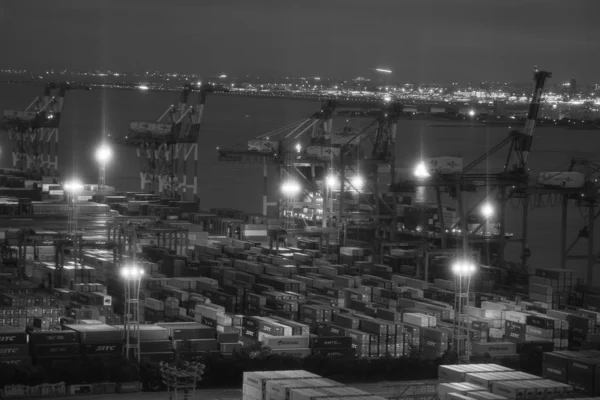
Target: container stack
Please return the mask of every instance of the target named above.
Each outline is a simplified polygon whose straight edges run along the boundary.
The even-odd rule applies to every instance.
[[[0,330],[0,364],[6,364],[26,367],[31,365],[31,359],[27,342],[27,335],[24,329],[2,327]]]
[[[466,400],[517,400],[527,398],[534,398],[552,400],[559,398],[566,397],[573,392],[573,387],[564,383],[520,372],[513,371],[494,364],[469,364],[465,365],[443,365],[438,368],[439,381],[438,390],[439,399]]]
[[[273,354],[287,355],[302,358],[306,357],[311,354],[310,338],[308,336],[296,335],[282,336],[268,335],[265,339],[265,345],[270,348]]]
[[[47,326],[59,326],[60,318],[65,315],[65,308],[58,304],[58,299],[52,295],[41,293],[4,293],[0,295],[2,299],[2,305],[0,305],[0,327],[16,327],[23,328],[36,324],[40,326],[43,324]]]
[[[311,400],[319,398],[351,398],[355,400],[383,400],[383,397],[373,395],[358,389],[352,387],[346,386],[303,370],[287,371],[244,372],[243,387],[243,400]]]
[[[555,352],[544,353],[542,371],[544,377],[549,379],[568,384],[573,386],[574,391],[587,396],[600,396],[600,352],[594,351],[561,351]]]
[[[33,355],[35,364],[44,366],[51,367],[57,363],[67,363],[77,360],[81,355],[80,342],[87,342],[88,337],[79,335],[78,332],[71,330],[63,330],[61,331],[34,331],[29,334],[29,342],[32,356]],[[66,325],[64,328],[69,329]]]

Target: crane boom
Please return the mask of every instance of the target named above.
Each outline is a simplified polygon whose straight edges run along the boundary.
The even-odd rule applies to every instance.
[[[546,80],[552,76],[551,72],[538,70],[536,66],[534,69],[534,78],[535,84],[532,97],[529,106],[527,118],[523,134],[526,136],[523,139],[521,150],[522,154],[522,159],[521,161],[522,165],[518,165],[520,169],[525,169],[533,138],[536,122],[539,116],[539,112],[542,94]]]

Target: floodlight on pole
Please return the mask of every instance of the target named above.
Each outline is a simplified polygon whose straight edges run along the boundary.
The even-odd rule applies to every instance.
[[[330,188],[334,187],[338,185],[338,181],[337,177],[333,175],[330,175],[326,177],[326,185]]]
[[[495,211],[494,207],[492,204],[485,202],[481,207],[481,215],[487,220],[489,220],[494,215]]]
[[[417,165],[414,170],[414,176],[419,179],[425,179],[430,177],[431,175],[429,172],[425,163],[425,162],[420,161]]]
[[[364,179],[361,176],[357,175],[353,177],[351,181],[352,186],[357,190],[361,190],[363,187],[365,183]]]
[[[119,270],[124,283],[125,306],[124,313],[125,342],[124,351],[126,357],[134,357],[139,363],[140,357],[139,330],[140,321],[139,314],[139,297],[141,282],[145,270],[134,264],[124,266]]]
[[[95,155],[97,160],[99,164],[99,173],[98,190],[98,194],[104,189],[106,182],[106,165],[112,157],[112,149],[108,146],[106,144],[102,144],[96,151]]]
[[[475,265],[472,262],[463,260],[461,261],[456,261],[452,266],[452,271],[456,276],[465,277],[469,277],[473,275],[475,273],[476,269]]]
[[[281,189],[282,193],[287,196],[292,197],[300,193],[301,191],[301,187],[297,182],[291,181],[289,181],[282,184]]]
[[[72,194],[76,193],[82,190],[83,190],[83,184],[78,180],[70,180],[72,181],[67,181],[63,186],[65,191],[66,191]]]
[[[452,271],[456,278],[456,305],[455,328],[456,330],[454,334],[457,355],[460,359],[460,353],[461,341],[464,336],[464,324],[466,324],[466,340],[465,355],[468,363],[470,356],[470,325],[467,320],[465,323],[463,316],[464,305],[468,304],[471,278],[476,271],[476,267],[474,263],[467,259],[458,259],[451,266]]]

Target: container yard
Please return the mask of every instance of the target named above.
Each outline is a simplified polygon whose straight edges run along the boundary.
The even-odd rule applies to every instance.
[[[574,199],[593,216],[597,193],[595,176],[573,171],[544,172],[539,180],[528,178],[526,160],[537,117],[532,112],[523,132],[513,132],[492,151],[507,145],[517,160],[516,169],[498,174],[468,173],[492,153],[467,163],[460,157],[424,157],[407,179],[396,166],[394,152],[396,124],[404,106],[395,100],[372,105],[382,112],[373,122],[374,132],[332,131],[332,119],[340,103],[326,100],[317,114],[246,142],[242,148],[216,149],[221,162],[263,164],[263,209],[260,215],[225,208],[201,209],[197,184],[199,132],[207,89],[185,84],[179,103],[171,106],[156,123],[132,122],[129,134],[114,143],[135,147],[141,162],[141,192],[121,192],[105,184],[104,168],[110,154],[105,143],[96,155],[101,164],[99,184],[86,185],[74,180],[63,182],[43,167],[25,173],[25,167],[0,170],[0,364],[12,371],[61,371],[84,369],[87,364],[107,373],[45,379],[44,386],[4,381],[4,395],[21,396],[43,393],[110,393],[161,389],[192,391],[199,385],[223,383],[214,376],[231,373],[231,383],[242,385],[243,400],[307,400],[351,397],[360,400],[378,400],[383,398],[336,381],[340,379],[401,380],[412,374],[437,369],[435,393],[394,389],[386,398],[473,400],[563,399],[572,396],[600,396],[600,334],[600,294],[593,290],[593,249],[588,249],[588,284],[567,267],[566,239],[557,265],[530,265],[526,231],[516,240],[504,227],[505,206],[511,198],[523,203],[523,227],[527,226],[528,201],[538,204],[561,195],[565,220],[568,201]],[[483,199],[473,212],[466,206],[484,185],[507,195],[495,204]],[[531,109],[537,111],[545,81],[552,73],[535,69]],[[268,201],[268,167],[275,167],[281,192],[274,201]],[[503,258],[508,241],[517,242],[523,248],[520,264]],[[13,118],[5,125],[15,138],[27,134]],[[593,219],[581,234],[593,238]],[[320,375],[312,371],[327,363],[331,368]],[[271,363],[289,370],[267,372]],[[189,96],[195,91],[200,95],[196,103]],[[175,124],[160,123],[168,115]],[[49,129],[38,124],[30,130]]]

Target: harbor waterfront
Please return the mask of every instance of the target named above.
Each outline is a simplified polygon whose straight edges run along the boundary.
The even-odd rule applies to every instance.
[[[217,146],[243,145],[249,140],[293,121],[310,116],[321,107],[319,102],[262,98],[250,98],[209,95],[202,122],[197,176],[199,184],[199,195],[202,208],[221,207],[235,208],[246,212],[259,213],[262,208],[262,167],[258,165],[237,165],[218,162],[216,151]],[[63,178],[75,177],[87,182],[95,182],[97,178],[97,166],[93,159],[93,153],[104,132],[116,136],[126,134],[130,121],[151,121],[164,111],[164,105],[173,101],[173,92],[136,92],[116,90],[94,90],[90,91],[72,91],[67,94],[60,132],[59,167]],[[457,156],[469,162],[506,137],[509,129],[505,127],[436,127],[437,121],[400,119],[398,123],[396,152],[397,168],[410,168],[422,157]],[[594,159],[600,143],[600,135],[593,131],[538,127],[535,134],[529,166],[533,177],[544,171],[566,171],[572,157]],[[529,221],[529,246],[532,253],[529,264],[534,267],[558,267],[560,235],[560,210],[557,202],[532,205]],[[120,190],[134,191],[141,188],[135,149],[114,145],[114,157],[106,172],[108,184]],[[0,84],[0,109],[25,108],[32,98],[39,94],[38,86]],[[567,237],[573,241],[585,223],[587,210],[580,210],[571,205],[569,212]],[[519,238],[521,229],[519,205],[515,201],[507,207],[506,230]],[[506,151],[499,151],[480,166],[480,172],[492,173],[502,170]],[[11,143],[3,130],[0,140],[0,167],[11,166]],[[333,125],[341,129],[347,122],[357,129],[364,128],[370,120],[356,117],[335,117]],[[585,261],[571,261],[568,266],[580,277],[585,277]],[[518,261],[520,253],[519,245],[508,245],[506,259]],[[586,242],[580,240],[573,252],[585,252]],[[270,189],[271,196],[277,189],[272,179]],[[593,281],[596,286],[600,283],[600,277],[598,273]],[[444,201],[452,205],[450,198]]]

